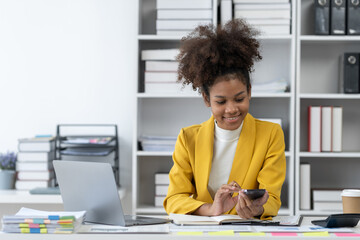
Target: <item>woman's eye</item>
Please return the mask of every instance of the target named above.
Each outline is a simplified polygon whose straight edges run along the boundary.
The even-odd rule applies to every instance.
[[[236,102],[241,102],[245,99],[243,98],[239,98],[241,99],[236,99]]]
[[[226,102],[224,101],[216,101],[217,104],[224,104]]]

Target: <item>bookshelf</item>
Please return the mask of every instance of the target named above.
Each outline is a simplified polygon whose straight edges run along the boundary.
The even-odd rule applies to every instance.
[[[314,17],[313,0],[302,0],[297,2],[297,41],[296,57],[297,61],[296,72],[296,129],[295,172],[299,173],[300,163],[305,162],[310,163],[311,167],[311,188],[359,188],[358,183],[360,178],[356,171],[360,166],[359,158],[360,156],[360,128],[358,119],[360,115],[358,106],[360,102],[360,94],[348,94],[338,93],[338,89],[340,57],[344,52],[360,52],[360,40],[359,36],[351,36],[347,35],[339,36],[318,36],[314,35]],[[327,152],[313,153],[307,151],[308,124],[307,113],[307,107],[310,105],[323,105],[343,106],[343,137],[342,152]],[[295,181],[295,214],[318,215],[325,215],[330,213],[328,212],[311,210],[305,210],[300,208],[300,179],[299,174],[296,174]]]
[[[137,41],[138,45],[137,62],[138,86],[136,96],[136,105],[133,141],[132,178],[132,204],[133,214],[165,214],[165,209],[154,207],[154,197],[155,191],[154,176],[155,172],[168,172],[172,166],[172,152],[146,152],[138,149],[138,139],[142,134],[151,135],[177,136],[181,128],[206,121],[210,117],[211,113],[204,104],[200,95],[143,93],[142,88],[144,80],[145,65],[141,58],[141,50],[156,49],[179,48],[181,36],[156,36],[156,0],[137,0],[138,10],[138,32]],[[250,107],[250,113],[257,118],[281,118],[285,137],[287,169],[286,179],[281,197],[283,205],[279,213],[283,215],[290,215],[294,213],[294,156],[295,146],[294,142],[295,120],[295,74],[296,46],[295,31],[293,27],[291,34],[285,35],[259,36],[263,60],[255,65],[255,71],[252,76],[252,80],[271,80],[279,78],[285,78],[290,88],[284,93],[260,93],[253,92]],[[213,23],[217,25],[218,13],[218,0],[212,0],[213,8]],[[291,4],[291,11],[292,16],[291,23],[295,27],[295,4]]]

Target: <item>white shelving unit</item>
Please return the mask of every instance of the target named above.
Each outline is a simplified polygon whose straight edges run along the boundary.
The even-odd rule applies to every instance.
[[[136,97],[136,121],[134,125],[133,147],[132,198],[133,214],[165,214],[165,209],[154,207],[154,194],[155,190],[154,177],[155,172],[168,172],[172,166],[172,152],[152,152],[138,151],[138,140],[140,135],[173,135],[177,136],[181,128],[206,121],[211,115],[210,110],[205,106],[201,97],[194,95],[151,94],[137,91]],[[289,215],[294,213],[294,166],[295,146],[294,142],[295,120],[295,77],[296,43],[294,27],[292,27],[292,34],[284,36],[260,36],[262,61],[255,65],[255,71],[252,77],[252,81],[266,81],[284,78],[289,82],[289,91],[282,93],[257,93],[253,92],[250,107],[250,113],[257,118],[281,118],[285,136],[287,169],[287,174],[281,198],[284,206],[280,209],[280,215]],[[179,47],[181,36],[155,36],[156,6],[156,0],[138,0],[138,23],[139,27],[138,36],[138,86],[144,81],[144,63],[140,60],[141,51],[147,49],[162,49]],[[213,23],[217,25],[217,0],[213,0]],[[295,26],[295,4],[292,4],[292,26]]]
[[[345,52],[360,52],[360,36],[314,36],[314,17],[313,0],[302,0],[297,2],[297,49],[296,54],[297,58],[296,85],[296,133],[295,170],[296,174],[295,183],[296,194],[295,201],[295,209],[296,214],[316,215],[325,215],[330,213],[311,210],[304,210],[300,209],[300,184],[299,171],[300,163],[307,162],[311,164],[311,188],[359,188],[360,177],[356,169],[360,168],[360,124],[358,120],[360,116],[360,112],[358,106],[360,103],[360,94],[342,94],[338,93],[338,89],[340,56]],[[329,152],[313,153],[307,152],[307,136],[308,132],[307,117],[307,107],[310,105],[326,105],[343,106],[343,152],[335,153]]]

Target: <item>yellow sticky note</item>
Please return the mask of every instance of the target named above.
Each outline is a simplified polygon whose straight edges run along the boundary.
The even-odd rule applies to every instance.
[[[240,232],[240,236],[265,236],[265,233],[263,232]]]
[[[325,236],[325,237],[329,236],[328,232],[326,231],[324,232],[307,232],[302,234],[305,236],[317,237],[321,237]]]
[[[193,231],[195,232],[177,232],[177,235],[203,235],[203,232],[197,232]]]
[[[224,231],[219,231],[213,232],[209,232],[208,235],[223,236],[234,236],[234,230],[228,230]]]

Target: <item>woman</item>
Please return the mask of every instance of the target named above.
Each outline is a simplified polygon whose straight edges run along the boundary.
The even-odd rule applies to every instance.
[[[212,26],[199,26],[188,36],[182,39],[182,44],[178,58],[180,62],[178,72],[179,80],[183,79],[183,84],[191,84],[194,90],[199,90],[207,107],[211,107],[212,115],[210,119],[201,124],[183,128],[179,134],[173,155],[174,164],[169,174],[170,182],[167,196],[163,203],[167,213],[177,213],[213,216],[223,214],[237,214],[243,218],[249,218],[258,217],[262,219],[266,219],[277,214],[281,204],[280,198],[281,188],[285,178],[286,167],[284,138],[282,130],[278,124],[257,120],[248,113],[251,96],[251,87],[249,75],[255,62],[262,58],[258,50],[260,44],[254,37],[257,33],[253,30],[242,20],[237,19],[229,22],[225,26],[216,28]],[[267,189],[262,197],[252,201],[244,194],[243,189],[256,189],[259,188]]]

